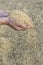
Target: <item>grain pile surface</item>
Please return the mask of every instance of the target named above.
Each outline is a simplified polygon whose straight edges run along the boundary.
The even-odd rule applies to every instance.
[[[15,21],[16,19],[16,23],[20,24],[24,24],[28,25],[26,24],[33,25],[32,19],[25,13],[23,11],[19,10],[12,10],[14,11],[10,11],[9,16],[9,17],[14,19]]]

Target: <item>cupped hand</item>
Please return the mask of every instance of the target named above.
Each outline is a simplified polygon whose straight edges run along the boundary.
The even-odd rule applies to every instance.
[[[25,24],[19,24],[16,22],[17,21],[10,18],[8,22],[8,25],[14,29],[17,30],[24,30],[33,28],[33,26],[28,24],[27,25]]]

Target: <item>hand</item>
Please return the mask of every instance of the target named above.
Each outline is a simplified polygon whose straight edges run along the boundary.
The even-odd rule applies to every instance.
[[[31,25],[19,24],[15,22],[17,21],[10,18],[8,22],[8,25],[16,30],[23,30],[30,29],[34,26]]]

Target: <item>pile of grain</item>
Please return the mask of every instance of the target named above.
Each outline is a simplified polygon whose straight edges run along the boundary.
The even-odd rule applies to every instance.
[[[9,17],[14,19],[15,21],[16,19],[16,23],[21,24],[26,24],[27,25],[28,24],[33,25],[32,19],[26,14],[20,10],[12,10],[14,11],[10,11],[9,16]]]

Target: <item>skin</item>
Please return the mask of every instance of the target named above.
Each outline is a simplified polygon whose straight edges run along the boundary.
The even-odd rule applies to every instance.
[[[32,26],[31,25],[19,24],[15,23],[16,21],[11,18],[8,17],[8,12],[4,12],[0,13],[0,25],[4,25],[2,24],[7,25],[11,27],[16,30],[24,30],[32,28]]]

